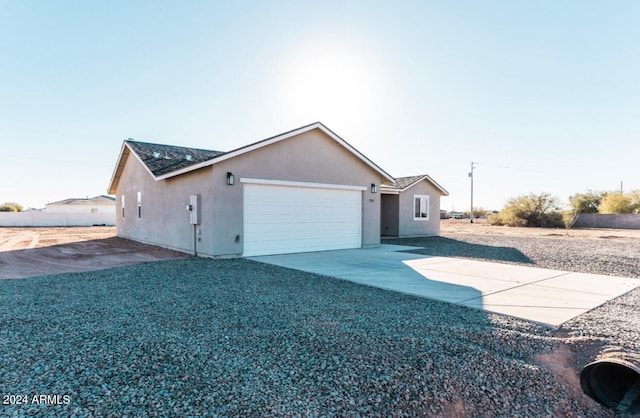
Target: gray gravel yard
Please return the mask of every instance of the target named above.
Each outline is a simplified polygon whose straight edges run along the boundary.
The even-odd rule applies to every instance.
[[[640,278],[640,239],[629,239],[603,238],[597,239],[566,237],[537,237],[490,235],[455,234],[436,237],[391,239],[383,240],[387,243],[422,247],[426,249],[411,252],[431,255],[461,257],[522,264],[537,267],[570,271]]]
[[[29,401],[20,405],[0,405],[1,416],[364,416],[504,417],[525,416],[613,417],[613,413],[581,394],[576,369],[603,346],[613,344],[640,350],[640,291],[634,291],[573,320],[557,330],[523,320],[401,294],[242,259],[220,260],[194,258],[153,262],[92,272],[0,281],[0,392],[4,404],[23,396]],[[436,255],[478,257],[477,250],[509,263],[509,254],[537,266],[639,277],[640,244],[636,241],[613,243],[611,251],[581,242],[566,241],[553,249],[548,237],[514,242],[506,237],[458,237],[432,238],[411,244],[399,239],[393,243],[426,246]],[[61,404],[36,404],[33,396],[47,395]],[[576,262],[570,254],[580,254],[589,261]]]

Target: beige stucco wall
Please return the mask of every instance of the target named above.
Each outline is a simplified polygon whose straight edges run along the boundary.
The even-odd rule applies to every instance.
[[[214,253],[225,255],[240,254],[242,250],[243,224],[243,187],[242,178],[248,178],[359,186],[368,188],[362,194],[362,246],[372,246],[380,244],[380,193],[371,193],[370,186],[374,182],[378,187],[382,179],[378,173],[332,139],[319,130],[312,130],[297,136],[239,156],[214,165],[213,176],[213,191],[215,198],[213,204],[213,217],[216,221],[215,232]],[[237,183],[232,186],[226,185],[226,172],[233,172]],[[240,235],[240,244],[235,242],[236,235]]]
[[[193,252],[193,228],[189,223],[189,214],[186,208],[191,194],[201,194],[201,223],[198,227],[198,251],[199,255],[222,256],[242,255],[243,248],[243,184],[240,178],[250,178],[359,186],[367,188],[362,193],[362,246],[374,246],[380,244],[380,194],[370,192],[371,182],[380,185],[382,176],[320,130],[312,130],[299,135],[235,157],[196,171],[165,180],[155,181],[135,157],[130,155],[122,173],[116,195],[118,235],[124,237],[189,252]],[[136,202],[138,190],[142,192],[142,218],[138,220]],[[226,172],[233,172],[236,184],[230,186],[226,184]],[[125,193],[125,219],[121,218],[121,196]]]
[[[399,223],[398,236],[433,235],[438,235],[440,232],[440,192],[432,185],[426,181],[422,181],[399,194]],[[429,218],[427,221],[421,220],[414,220],[414,195],[429,195]]]
[[[186,208],[191,194],[200,194],[201,213],[211,212],[211,168],[206,168],[172,179],[155,181],[133,154],[128,156],[128,160],[123,170],[116,194],[116,223],[118,236],[187,252],[193,252],[194,240],[194,227],[190,223],[190,215]],[[198,252],[209,253],[212,247],[211,240],[212,221],[203,217],[198,227],[200,240],[197,242]],[[141,192],[141,218],[137,217],[137,192]],[[125,194],[125,218],[122,217],[121,198]]]

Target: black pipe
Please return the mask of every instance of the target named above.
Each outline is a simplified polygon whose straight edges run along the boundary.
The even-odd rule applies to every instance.
[[[581,387],[586,394],[597,401],[619,413],[640,413],[640,354],[621,351],[617,349],[608,349],[603,351],[597,359],[584,367],[580,376]]]

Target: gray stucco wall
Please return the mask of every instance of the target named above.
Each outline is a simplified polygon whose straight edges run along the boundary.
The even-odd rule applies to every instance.
[[[250,178],[359,186],[367,188],[362,193],[362,243],[363,247],[380,245],[380,193],[371,193],[369,186],[373,183],[379,186],[382,179],[381,175],[321,131],[313,130],[299,135],[235,157],[206,168],[165,180],[155,181],[135,157],[130,155],[122,173],[116,195],[118,236],[189,252],[193,252],[193,227],[189,222],[189,214],[186,208],[191,194],[201,194],[201,223],[198,227],[198,251],[199,255],[222,256],[232,256],[241,255],[243,250],[243,185],[240,178]],[[137,219],[136,196],[138,191],[142,192],[142,219]],[[230,186],[226,184],[226,172],[233,172],[236,184]],[[121,218],[121,196],[125,193],[125,219]]]
[[[440,192],[427,181],[421,181],[399,195],[399,236],[403,236],[426,235],[427,236],[436,235],[440,234]],[[429,220],[414,220],[414,195],[429,195]]]
[[[640,229],[640,214],[580,214],[572,227],[599,228],[628,229]]]
[[[211,212],[211,168],[206,168],[172,179],[155,181],[142,165],[134,156],[130,155],[123,171],[116,195],[116,220],[118,236],[191,253],[194,245],[194,227],[190,223],[190,216],[186,208],[191,194],[201,194],[201,213]],[[211,220],[202,216],[202,224],[198,226],[200,241],[197,242],[198,251],[207,254],[211,251]],[[141,192],[141,218],[137,216],[137,192]],[[122,219],[121,197],[125,194],[125,217]]]
[[[214,200],[213,204],[215,240],[214,249],[215,254],[232,255],[240,254],[242,250],[243,224],[243,185],[240,178],[250,178],[359,186],[368,188],[362,194],[362,243],[363,247],[380,245],[380,193],[371,193],[370,186],[373,182],[378,186],[382,179],[379,174],[332,139],[319,130],[312,130],[293,138],[287,139],[260,149],[214,165],[213,186]],[[237,183],[232,186],[226,185],[226,172],[233,172]],[[240,246],[235,241],[236,235],[240,235]]]

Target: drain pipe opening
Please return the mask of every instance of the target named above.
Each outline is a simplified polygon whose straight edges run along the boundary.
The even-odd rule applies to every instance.
[[[604,350],[598,359],[586,365],[583,369],[580,376],[580,383],[584,392],[593,399],[619,413],[640,413],[640,354],[624,352],[617,350]]]

